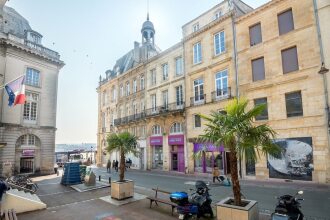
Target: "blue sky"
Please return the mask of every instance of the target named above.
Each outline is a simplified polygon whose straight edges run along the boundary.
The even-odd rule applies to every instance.
[[[147,9],[147,0],[24,0],[10,0],[7,5],[13,8],[29,21],[31,27],[43,35],[43,45],[57,51],[61,54],[61,58],[66,64],[60,72],[58,98],[56,143],[96,143],[97,123],[97,97],[96,88],[98,84],[99,75],[104,73],[107,69],[111,69],[117,59],[133,48],[133,41],[142,41],[140,32],[142,24],[146,19]],[[156,43],[163,51],[181,40],[181,26],[221,2],[217,0],[149,0],[149,7],[150,19],[154,24],[156,32],[155,37]],[[255,8],[269,1],[267,0],[245,0],[244,2]]]

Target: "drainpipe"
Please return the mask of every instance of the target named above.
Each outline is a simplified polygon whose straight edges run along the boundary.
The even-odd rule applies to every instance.
[[[183,88],[184,86],[184,95],[185,99],[184,100],[185,104],[184,109],[185,109],[184,114],[184,128],[185,142],[184,149],[185,167],[185,173],[188,174],[189,172],[189,163],[188,152],[189,146],[188,148],[189,141],[188,143],[187,128],[187,115],[186,111],[187,101],[186,82],[186,72],[185,47],[185,42],[183,38],[182,42],[183,52],[182,51],[183,63],[183,71],[185,76],[184,79]]]
[[[329,142],[329,105],[328,94],[327,81],[327,77],[326,73],[330,70],[325,67],[325,61],[323,48],[323,44],[321,36],[321,32],[320,28],[318,10],[317,1],[315,0],[313,0],[314,12],[317,30],[318,40],[319,45],[320,49],[321,64],[321,68],[319,72],[318,73],[322,74],[323,78],[324,89],[325,99],[325,114],[326,112],[325,118],[326,126],[327,124],[328,133],[327,138],[328,136],[328,144]]]
[[[240,97],[239,88],[239,83],[238,68],[238,64],[237,47],[236,28],[235,20],[235,16],[236,12],[235,3],[231,0],[229,0],[228,3],[232,11],[231,14],[232,25],[233,43],[233,48],[234,66],[235,75],[236,93],[237,99],[241,98]],[[242,177],[242,166],[240,157],[238,161],[239,163],[239,175],[241,179]]]

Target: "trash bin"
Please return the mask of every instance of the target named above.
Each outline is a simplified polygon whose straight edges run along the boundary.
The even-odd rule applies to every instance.
[[[80,173],[81,179],[83,182],[86,175],[86,172],[87,166],[85,165],[80,165]]]

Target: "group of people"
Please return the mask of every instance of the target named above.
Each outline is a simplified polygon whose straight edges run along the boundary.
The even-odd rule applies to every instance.
[[[109,173],[111,172],[111,168],[112,168],[117,172],[118,172],[119,164],[118,160],[113,160],[111,163],[110,159],[109,159],[106,166],[107,168],[107,172]],[[127,161],[126,159],[125,166],[125,171],[128,168],[130,168],[132,164],[132,161],[129,157]]]

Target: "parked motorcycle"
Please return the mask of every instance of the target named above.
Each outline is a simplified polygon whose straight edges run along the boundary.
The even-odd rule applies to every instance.
[[[197,219],[203,216],[208,215],[212,218],[213,218],[213,212],[211,206],[211,204],[212,200],[210,196],[209,191],[210,190],[205,182],[201,181],[196,181],[195,185],[195,190],[194,189],[190,189],[195,191],[195,192],[188,196],[188,193],[184,192],[175,192],[170,194],[170,200],[175,203],[178,204],[177,211],[179,215],[179,219],[183,219],[186,220],[196,215]]]
[[[278,199],[278,203],[275,209],[275,211],[272,215],[272,220],[303,220],[304,216],[300,209],[301,207],[300,202],[304,199],[295,197],[298,195],[302,195],[304,191],[298,191],[294,196],[288,195],[283,195],[283,196],[276,198]]]

